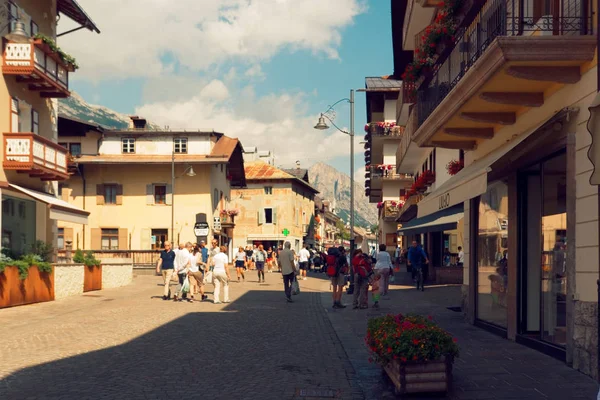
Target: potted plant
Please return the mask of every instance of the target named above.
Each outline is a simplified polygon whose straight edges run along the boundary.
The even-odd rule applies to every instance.
[[[458,172],[464,168],[464,161],[460,160],[452,160],[446,165],[446,169],[448,173],[448,174],[452,176],[457,174]]]
[[[426,185],[428,186],[434,183],[435,181],[435,174],[434,172],[430,170],[427,170],[423,172],[422,177],[425,184]]]
[[[237,209],[229,209],[228,211],[227,209],[227,214],[233,224],[234,220],[235,216],[236,216],[239,214],[239,210]]]
[[[371,354],[369,361],[379,363],[394,384],[396,394],[400,394],[420,392],[445,392],[449,390],[452,382],[452,367],[454,359],[459,353],[459,349],[453,336],[434,323],[431,317],[426,318],[418,315],[388,315],[380,317],[371,318],[368,323],[367,333],[365,340]]]

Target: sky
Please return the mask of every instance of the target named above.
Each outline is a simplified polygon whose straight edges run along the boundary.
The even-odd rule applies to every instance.
[[[171,129],[215,130],[240,139],[243,146],[275,151],[276,165],[292,168],[298,160],[303,168],[322,160],[346,173],[350,171],[350,141],[348,136],[332,128],[322,131],[313,129],[320,113],[338,100],[349,97],[350,89],[364,88],[364,77],[389,75],[393,72],[390,9],[389,0],[80,0],[80,4],[101,30],[100,34],[82,30],[60,37],[58,43],[62,49],[75,57],[80,67],[70,78],[71,89],[80,94],[87,102],[105,106],[125,114],[134,114]],[[355,144],[355,168],[357,181],[361,179],[364,169],[363,127],[366,122],[365,93],[356,93]],[[335,122],[342,129],[349,130],[350,107],[346,101],[335,106]],[[76,26],[64,18],[59,23],[58,34]]]

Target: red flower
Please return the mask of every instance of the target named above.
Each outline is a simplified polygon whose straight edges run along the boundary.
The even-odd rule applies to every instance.
[[[457,339],[455,338],[453,338],[453,342],[456,343],[457,343]]]
[[[392,351],[393,351],[391,347],[388,347],[388,353],[392,353]]]
[[[413,360],[415,360],[415,361],[419,358],[416,356],[417,355],[413,356]]]
[[[400,360],[404,362],[408,361],[407,360],[407,358],[405,357],[401,357]]]
[[[415,339],[412,340],[412,341],[414,345],[418,345],[419,344],[419,340]]]

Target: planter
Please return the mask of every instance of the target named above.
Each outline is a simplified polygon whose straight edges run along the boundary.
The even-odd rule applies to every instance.
[[[428,361],[402,364],[394,360],[388,363],[383,369],[395,386],[395,394],[400,395],[410,393],[432,393],[447,392],[451,389],[452,379],[452,372],[453,358],[449,357],[436,361]]]
[[[28,277],[24,280],[19,279],[19,270],[15,267],[7,266],[2,274],[0,272],[0,308],[36,303],[50,301],[54,300],[54,273],[40,272],[37,267],[33,266],[29,268]]]
[[[102,265],[98,266],[84,266],[84,285],[83,292],[87,292],[91,291],[100,290],[102,289]]]

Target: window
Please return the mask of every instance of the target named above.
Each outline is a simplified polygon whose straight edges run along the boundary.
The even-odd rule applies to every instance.
[[[35,134],[39,134],[39,114],[36,110],[32,109],[31,112],[31,131]]]
[[[82,154],[81,149],[81,143],[70,143],[69,146],[69,150],[70,154],[74,156],[78,156]]]
[[[154,250],[159,249],[163,249],[164,248],[164,244],[168,239],[168,229],[152,229],[151,232],[151,236],[152,249]]]
[[[30,25],[30,30],[31,36],[34,36],[38,34],[39,32],[39,28],[37,24],[32,19]]]
[[[177,153],[187,153],[187,145],[188,139],[186,138],[175,138],[174,141],[174,152]]]
[[[118,243],[118,229],[101,229],[101,244],[102,250],[116,250],[119,248]]]
[[[64,235],[64,228],[58,228],[57,243],[57,248],[59,249],[63,249],[65,248]]]
[[[273,187],[267,186],[265,187],[264,188],[264,193],[267,195],[272,195],[273,193]]]
[[[268,224],[272,224],[273,222],[273,209],[271,208],[265,208],[264,211],[265,219],[265,223]]]
[[[14,96],[11,100],[11,132],[20,132],[19,110],[19,100],[15,97]]]
[[[8,5],[8,9],[10,22],[8,29],[9,33],[13,31],[15,28],[15,24],[18,17],[18,7],[11,1],[9,1],[7,7]]]
[[[131,138],[123,138],[122,141],[122,153],[135,153],[135,139]]]
[[[104,184],[104,204],[117,204],[117,185],[110,184],[108,185]]]
[[[154,204],[162,204],[162,205],[166,204],[166,185],[154,185]]]

